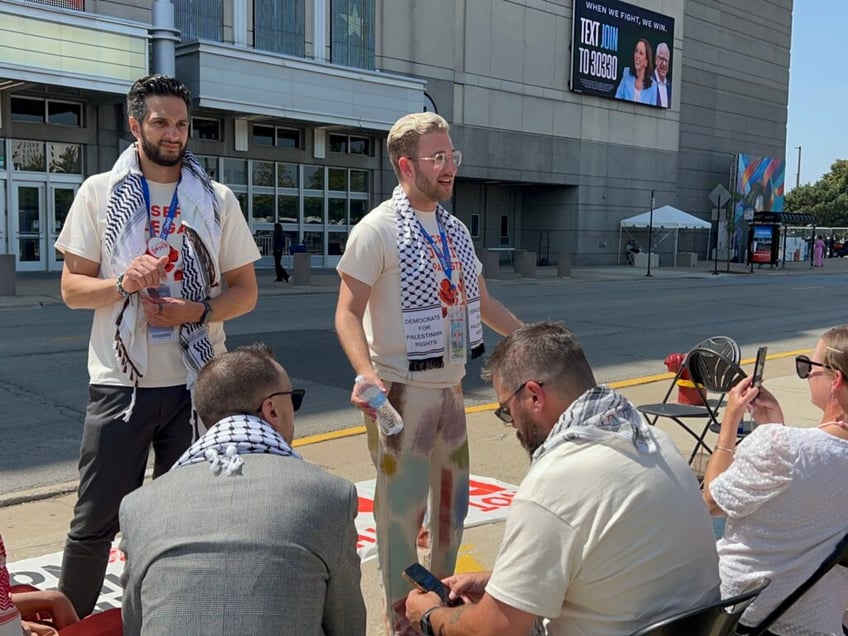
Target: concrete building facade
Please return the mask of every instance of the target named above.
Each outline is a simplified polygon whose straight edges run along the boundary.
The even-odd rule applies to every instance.
[[[579,0],[137,0],[0,0],[0,39],[5,45],[0,64],[0,252],[15,254],[17,270],[57,270],[62,264],[52,245],[75,192],[85,177],[109,169],[120,151],[132,140],[126,121],[125,94],[133,80],[149,72],[175,73],[193,92],[191,147],[215,178],[235,190],[260,247],[269,258],[272,223],[281,221],[290,243],[305,242],[314,266],[334,266],[352,225],[390,193],[396,182],[385,152],[385,136],[393,121],[409,111],[436,110],[451,123],[453,143],[465,154],[449,208],[470,227],[477,249],[528,249],[551,262],[567,252],[577,264],[605,264],[619,261],[619,221],[650,208],[670,204],[709,221],[712,208],[707,196],[717,183],[728,185],[734,153],[783,157],[786,133],[792,0],[632,0],[630,4],[674,19],[671,67],[675,83],[669,108],[658,108],[571,91],[572,18]],[[706,239],[681,235],[681,249],[706,253]]]

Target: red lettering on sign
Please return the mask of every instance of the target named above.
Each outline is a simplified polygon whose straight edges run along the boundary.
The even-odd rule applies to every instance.
[[[360,514],[365,513],[373,513],[373,499],[366,499],[362,497],[358,497],[358,511]]]

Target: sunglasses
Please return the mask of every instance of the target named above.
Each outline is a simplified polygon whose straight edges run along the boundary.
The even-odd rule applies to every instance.
[[[522,391],[531,380],[527,380],[520,385],[503,403],[499,403],[499,407],[494,411],[494,415],[505,424],[512,424],[514,419],[509,407],[506,405]],[[537,382],[538,386],[543,386],[545,382]]]
[[[293,390],[275,392],[269,395],[264,399],[257,410],[257,412],[261,412],[263,403],[269,399],[279,395],[290,395],[291,397],[294,412],[298,411],[302,404],[305,394],[305,389],[291,389]]]
[[[797,375],[801,379],[806,379],[811,375],[813,367],[820,367],[829,369],[833,369],[828,365],[812,361],[805,355],[800,355],[795,357],[795,367]]]

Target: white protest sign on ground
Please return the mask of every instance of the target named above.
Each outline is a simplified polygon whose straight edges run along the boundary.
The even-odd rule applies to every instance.
[[[468,528],[500,521],[506,518],[509,507],[516,492],[517,486],[489,478],[471,475],[469,487],[469,510],[463,527]],[[57,588],[61,567],[62,551],[7,564],[13,585],[28,584],[41,589]],[[377,548],[373,503],[376,481],[372,480],[356,483],[359,501],[358,514],[355,523],[358,534],[357,551],[363,562],[376,558]],[[111,550],[103,588],[96,609],[103,610],[121,606],[122,589],[120,584],[125,558],[116,541]]]

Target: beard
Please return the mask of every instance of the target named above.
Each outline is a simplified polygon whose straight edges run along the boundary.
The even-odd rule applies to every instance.
[[[516,427],[516,436],[520,444],[528,453],[531,458],[537,449],[544,443],[548,436],[549,431],[545,432],[540,426],[529,417],[527,413],[514,413],[517,422],[520,421],[521,425]]]
[[[155,164],[166,167],[171,167],[179,165],[182,161],[187,149],[187,144],[183,145],[177,153],[168,154],[158,146],[151,143],[142,130],[140,133],[142,150],[147,158]]]
[[[428,199],[434,201],[445,201],[449,199],[451,194],[450,188],[445,193],[445,188],[436,181],[430,182],[421,172],[416,172],[414,184],[420,193]]]

